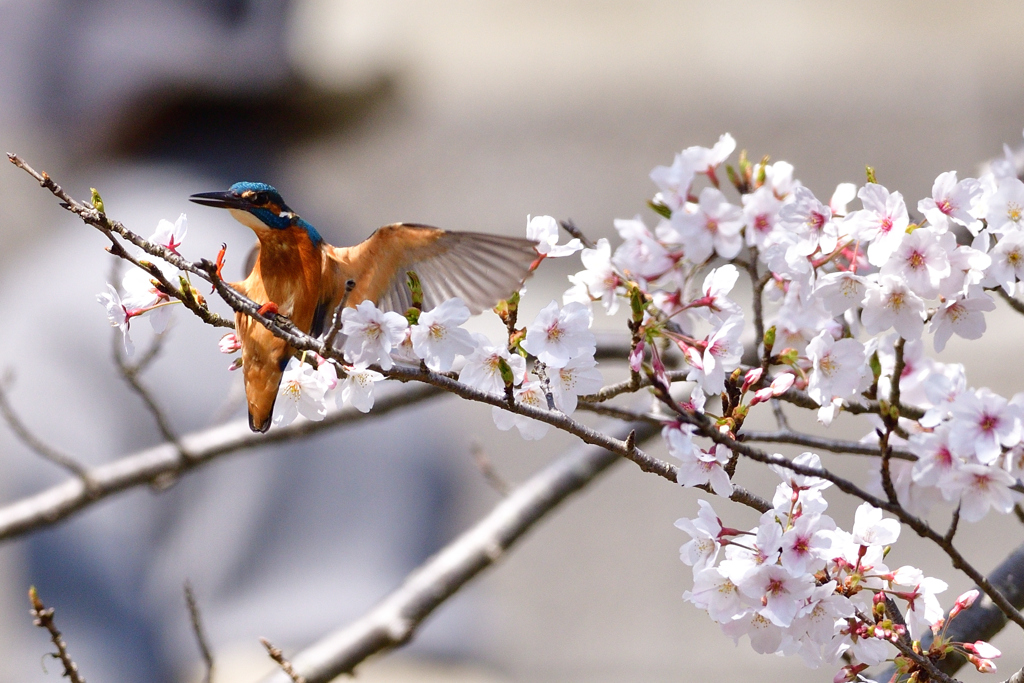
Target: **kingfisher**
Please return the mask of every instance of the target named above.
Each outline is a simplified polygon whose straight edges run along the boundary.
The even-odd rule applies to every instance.
[[[317,338],[323,334],[339,305],[353,307],[366,300],[383,309],[405,314],[413,302],[407,282],[407,272],[415,272],[421,284],[425,311],[451,298],[460,297],[473,315],[494,306],[520,288],[538,256],[533,240],[471,232],[450,231],[415,223],[396,223],[379,228],[358,245],[338,248],[327,243],[313,226],[291,210],[274,187],[262,182],[237,182],[226,191],[193,194],[191,202],[228,210],[239,222],[253,230],[258,240],[258,256],[246,279],[229,285],[261,306],[261,313],[284,315],[299,329]],[[270,425],[282,373],[294,351],[291,346],[247,315],[235,313],[235,326],[241,349],[249,425],[254,432],[266,432]]]

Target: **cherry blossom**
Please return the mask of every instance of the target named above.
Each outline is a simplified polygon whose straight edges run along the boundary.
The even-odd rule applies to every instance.
[[[865,502],[860,505],[855,514],[855,519],[852,534],[852,542],[864,546],[884,546],[894,544],[900,535],[901,528],[899,522],[894,519],[883,519],[883,511]]]
[[[600,390],[603,385],[603,378],[595,360],[592,356],[581,356],[572,359],[561,368],[548,367],[547,372],[556,407],[567,415],[572,413],[576,410],[578,396],[594,393]]]
[[[904,339],[918,339],[923,331],[925,307],[923,300],[913,292],[905,281],[898,277],[890,275],[881,275],[876,284],[869,285],[864,301],[861,319],[866,332],[873,335],[894,328]]]
[[[801,186],[794,189],[794,201],[782,207],[779,214],[779,222],[782,227],[796,232],[800,239],[797,245],[797,252],[805,256],[811,255],[820,248],[823,253],[830,253],[837,247],[838,230],[832,219],[832,210],[818,200],[809,189]]]
[[[691,540],[681,546],[680,551],[680,559],[686,564],[693,567],[695,575],[710,565],[714,564],[721,546],[719,536],[722,532],[722,526],[710,503],[702,499],[697,499],[700,508],[697,519],[679,518],[674,525],[691,536]]]
[[[487,338],[480,335],[474,335],[476,350],[469,355],[459,375],[460,382],[485,393],[503,395],[505,388],[505,383],[502,377],[502,364],[508,367],[513,379],[513,384],[517,385],[523,381],[526,373],[526,363],[524,358],[518,354],[512,355],[504,344],[492,345]]]
[[[996,306],[993,300],[987,295],[979,293],[977,296],[960,298],[950,300],[939,306],[932,318],[929,329],[934,333],[934,347],[937,352],[941,352],[952,334],[956,334],[965,339],[979,339],[984,333],[986,329],[986,324],[983,312],[995,310]]]
[[[712,174],[716,168],[726,160],[736,148],[736,140],[728,133],[724,133],[711,149],[693,145],[682,152],[682,156],[692,164],[696,173]]]
[[[592,314],[589,306],[576,302],[570,302],[560,309],[557,302],[551,301],[537,316],[532,324],[528,325],[525,339],[522,346],[527,352],[537,357],[542,363],[555,368],[562,368],[573,358],[585,355],[593,356],[596,345],[595,337],[589,329],[592,321]]]
[[[276,427],[285,426],[293,422],[299,414],[312,421],[324,420],[327,408],[325,402],[327,387],[322,375],[315,370],[312,366],[293,357],[289,361],[282,376],[275,405],[273,422]]]
[[[821,301],[828,312],[833,316],[839,315],[862,302],[865,296],[867,288],[867,282],[865,278],[849,271],[840,271],[824,275],[818,278],[814,288],[815,297]]]
[[[963,392],[957,398],[952,407],[953,419],[950,436],[950,444],[954,452],[963,457],[975,456],[982,465],[994,462],[1001,452],[1001,446],[1012,447],[1021,441],[1021,415],[1018,407],[1009,403],[1006,399],[987,389],[983,388],[972,392]]]
[[[343,348],[345,357],[350,363],[367,365],[378,363],[383,370],[388,370],[394,365],[389,353],[403,341],[408,324],[405,317],[393,311],[381,312],[371,301],[365,301],[352,308],[347,308],[342,311],[342,332],[347,336]]]
[[[927,228],[919,228],[908,234],[904,234],[901,242],[882,267],[880,272],[883,276],[893,275],[903,279],[918,296],[927,299],[937,297],[940,282],[950,274],[950,264],[947,250],[939,239],[939,235]],[[955,246],[955,239],[950,241]]]
[[[921,200],[918,204],[918,209],[937,230],[942,231],[948,229],[950,220],[971,228],[975,225],[975,217],[970,213],[981,196],[982,188],[976,179],[968,178],[958,182],[956,171],[949,171],[939,175],[933,184],[932,197]]]
[[[423,359],[428,368],[436,372],[449,372],[457,355],[467,355],[475,349],[474,340],[468,331],[459,327],[469,319],[471,313],[461,299],[453,298],[444,302],[432,310],[423,312],[420,316],[417,325],[411,327],[411,343],[416,356]]]
[[[1016,282],[1024,277],[1024,232],[1013,231],[1003,236],[989,253],[991,264],[987,271],[987,275],[1009,295],[1014,295]]]
[[[902,195],[898,192],[892,192],[880,185],[873,183],[867,183],[859,191],[857,195],[862,201],[864,209],[853,213],[846,217],[855,238],[869,242],[867,249],[868,261],[875,266],[882,266],[899,246],[909,224],[908,212]]]
[[[968,522],[978,522],[992,509],[1005,514],[1013,509],[1014,499],[1009,487],[1015,485],[1017,480],[1003,469],[980,464],[965,464],[954,474],[940,485],[944,494],[952,501],[959,497],[961,519]]]
[[[813,578],[807,574],[792,575],[786,568],[780,565],[764,563],[749,573],[738,583],[741,593],[765,605],[757,612],[779,627],[789,627],[797,613],[811,594],[815,586]]]
[[[986,215],[987,229],[994,234],[1004,234],[1011,231],[1019,231],[1024,230],[1024,183],[1016,177],[1012,176],[1001,179],[998,184],[998,188],[994,195],[989,198]]]
[[[812,371],[807,393],[824,409],[819,414],[819,419],[828,424],[832,421],[834,409],[832,400],[849,397],[858,391],[867,375],[866,359],[864,345],[854,339],[847,338],[836,341],[828,331],[823,331],[808,344],[807,353],[812,362]]]
[[[552,216],[536,216],[532,218],[528,216],[527,238],[537,241],[536,249],[539,255],[554,258],[569,256],[583,248],[582,244],[579,239],[574,238],[564,245],[558,245],[559,233],[559,227],[557,221]]]
[[[344,404],[351,405],[361,412],[365,413],[372,409],[374,401],[374,384],[386,378],[380,373],[369,369],[364,365],[344,366],[346,376],[340,385],[340,395]]]
[[[672,167],[658,166],[650,172],[650,179],[659,187],[660,191],[655,199],[673,212],[677,211],[686,204],[691,185],[696,173],[692,159],[681,153],[675,156]]]
[[[169,221],[165,219],[161,219],[158,223],[157,229],[149,239],[150,242],[160,245],[177,254],[177,250],[181,245],[187,233],[187,217],[183,212],[173,224]]]
[[[108,291],[97,294],[97,301],[105,307],[111,326],[116,327],[122,332],[124,350],[127,357],[131,358],[134,354],[135,347],[130,335],[130,321],[133,316],[134,312],[129,310],[123,303],[118,292],[113,285],[107,284]]]
[[[516,427],[525,440],[537,440],[543,438],[551,427],[546,423],[496,407],[492,407],[492,415],[494,422],[498,429],[506,431]],[[547,396],[543,385],[540,381],[527,381],[514,391],[516,402],[536,408],[548,410]]]
[[[698,608],[707,610],[709,617],[720,624],[728,624],[741,615],[749,611],[750,600],[743,595],[734,581],[717,567],[710,566],[694,572],[694,582],[692,590],[685,592],[683,598],[690,601]]]
[[[740,208],[728,202],[724,194],[715,187],[706,187],[700,193],[698,203],[692,212],[675,212],[672,217],[672,230],[661,233],[663,238],[681,245],[686,256],[691,262],[701,263],[709,259],[714,252],[726,259],[734,258],[743,247],[743,239],[741,232],[743,225],[743,215]]]
[[[583,249],[580,259],[586,269],[568,277],[573,286],[563,296],[563,304],[574,301],[588,304],[594,300],[600,300],[604,306],[607,314],[612,316],[619,308],[619,299],[617,293],[620,280],[617,270],[612,261],[610,244],[606,238],[600,238],[594,249]]]
[[[742,332],[744,320],[741,316],[735,316],[722,323],[707,339],[705,348],[701,356],[700,365],[691,365],[689,378],[700,383],[705,393],[714,394],[724,390],[724,381],[726,370],[731,371],[739,362],[743,350],[739,339]]]
[[[654,279],[671,269],[676,263],[667,250],[651,233],[638,214],[633,220],[615,219],[614,224],[623,242],[616,250],[612,260],[628,274],[645,279]]]
[[[767,237],[777,227],[779,212],[783,205],[783,201],[778,198],[769,185],[765,185],[750,194],[742,195],[743,213],[745,225],[745,239],[748,246],[762,247]]]
[[[136,315],[148,313],[145,317],[149,319],[154,331],[159,334],[165,330],[173,309],[170,303],[170,298],[165,294],[159,291],[149,274],[138,268],[132,268],[126,272],[122,282],[122,288],[125,293],[121,303],[129,310],[137,311]]]

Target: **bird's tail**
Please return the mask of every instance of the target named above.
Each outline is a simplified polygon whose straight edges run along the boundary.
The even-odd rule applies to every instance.
[[[266,432],[272,423],[273,412],[284,367],[290,356],[290,350],[286,342],[276,337],[264,327],[247,316],[236,314],[236,326],[241,340],[244,378],[250,428],[255,432]]]

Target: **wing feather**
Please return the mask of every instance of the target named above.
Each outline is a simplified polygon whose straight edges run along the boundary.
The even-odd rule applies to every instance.
[[[380,308],[404,313],[412,303],[405,272],[412,270],[419,277],[424,293],[424,308],[430,309],[451,298],[460,297],[474,314],[492,307],[518,289],[530,272],[529,267],[537,257],[534,240],[470,232],[452,232],[415,224],[394,224],[380,229],[362,244],[349,248],[332,248],[327,251],[337,266],[336,283],[352,277],[357,284],[347,304],[352,307],[364,300],[374,301]],[[337,305],[341,295],[336,295],[332,304]]]

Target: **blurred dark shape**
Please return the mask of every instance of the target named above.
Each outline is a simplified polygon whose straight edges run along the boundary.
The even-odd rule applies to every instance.
[[[363,90],[334,92],[321,90],[295,76],[290,76],[270,90],[233,92],[187,86],[167,88],[141,95],[128,105],[112,130],[104,152],[114,157],[146,158],[203,164],[208,170],[231,176],[231,168],[219,168],[234,159],[256,156],[274,156],[284,148],[333,132],[364,119],[393,93],[393,81],[382,76]]]
[[[360,89],[332,90],[309,83],[296,74],[288,59],[286,39],[290,3],[285,0],[149,0],[132,4],[111,0],[46,0],[38,3],[14,3],[4,8],[2,25],[18,34],[17,45],[4,49],[17,73],[12,77],[25,98],[24,110],[73,161],[106,161],[125,158],[195,163],[224,176],[239,176],[257,159],[273,159],[283,147],[334,131],[364,117],[393,92],[392,80],[382,74]]]

